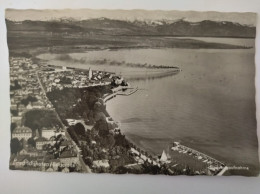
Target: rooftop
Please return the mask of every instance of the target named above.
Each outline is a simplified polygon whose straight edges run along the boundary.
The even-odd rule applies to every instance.
[[[60,156],[60,158],[68,158],[75,157],[78,155],[72,150],[65,150],[67,151],[63,151]]]
[[[18,127],[14,129],[13,134],[27,133],[32,133],[32,130],[30,128],[26,127],[22,126],[24,127]]]

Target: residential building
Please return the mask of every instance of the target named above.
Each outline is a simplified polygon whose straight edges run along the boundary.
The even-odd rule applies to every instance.
[[[48,128],[42,128],[41,132],[42,130],[42,137],[46,138],[48,140],[53,136],[55,136],[56,132],[55,134],[56,130],[55,128],[46,129]]]
[[[59,158],[61,162],[62,163],[66,165],[77,164],[79,161],[77,154],[74,150],[70,149],[72,150],[66,150],[62,152]]]
[[[42,150],[44,145],[46,145],[52,143],[52,141],[50,141],[43,137],[41,137],[35,140],[36,144],[36,149],[38,150]]]
[[[20,140],[22,139],[27,140],[32,137],[32,130],[30,128],[26,127],[17,127],[17,129],[16,127],[12,133],[12,138],[16,138]]]

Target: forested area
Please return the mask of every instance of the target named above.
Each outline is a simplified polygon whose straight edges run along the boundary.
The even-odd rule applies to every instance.
[[[107,93],[111,93],[110,86],[95,86],[97,87],[81,88],[66,88],[62,90],[55,90],[48,93],[47,94],[48,99],[50,100],[59,114],[63,122],[66,123],[66,119],[70,118],[73,119],[82,119],[86,121],[87,123],[92,124],[94,123],[94,118],[96,113],[101,112],[99,111],[106,113],[105,108],[105,106],[99,107],[97,107],[97,102],[101,101],[100,103],[102,104],[102,99],[103,95]]]

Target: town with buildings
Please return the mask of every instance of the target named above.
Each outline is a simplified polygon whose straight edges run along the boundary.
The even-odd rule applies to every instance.
[[[58,67],[47,65],[39,65],[33,62],[31,58],[17,57],[10,57],[10,71],[11,123],[11,148],[10,169],[27,170],[73,172],[89,172],[102,173],[106,172],[119,174],[128,173],[143,174],[141,173],[176,175],[182,174],[193,175],[215,175],[223,170],[224,164],[189,148],[178,144],[170,146],[168,150],[164,150],[160,156],[154,156],[139,148],[132,143],[122,134],[118,124],[106,111],[106,101],[118,95],[130,95],[136,92],[139,88],[133,88],[121,77],[109,72],[95,71],[89,68],[88,70],[63,67]],[[175,152],[190,157],[187,161],[191,160],[191,163],[198,159],[202,165],[197,169],[189,167],[178,161],[173,160],[171,155]],[[127,94],[125,90],[129,91]]]
[[[89,172],[81,158],[79,147],[75,143],[67,132],[66,127],[61,121],[52,104],[48,99],[46,93],[55,90],[62,90],[65,88],[79,88],[110,85],[112,81],[121,84],[120,79],[113,78],[111,73],[88,70],[89,71],[69,69],[65,67],[41,66],[37,64],[33,63],[32,59],[23,57],[10,57],[10,88],[11,110],[11,148],[10,169],[50,171],[75,172]],[[44,118],[36,117],[32,117],[38,114]],[[103,165],[99,162],[93,162],[97,165]]]
[[[76,171],[81,172],[82,168],[78,158],[79,156],[75,146],[71,140],[66,136],[64,127],[56,117],[56,121],[52,123],[46,119],[42,121],[28,120],[29,114],[40,113],[44,115],[51,113],[51,116],[56,116],[53,106],[46,96],[45,92],[42,88],[39,81],[38,73],[40,69],[38,65],[33,63],[32,59],[21,57],[10,57],[10,88],[11,110],[11,149],[10,168],[13,169],[34,170],[47,171],[53,171],[72,172]],[[31,127],[33,121],[37,125]]]
[[[229,176],[233,175],[258,176],[260,169],[258,154],[258,144],[256,132],[257,122],[255,112],[254,61],[256,30],[254,13],[235,13],[199,12],[132,10],[94,10],[90,9],[68,10],[27,10],[5,9],[6,38],[8,47],[10,86],[10,130],[10,151],[9,169],[24,171],[128,174]]]
[[[86,75],[86,70],[82,70],[68,69],[64,67],[58,70],[56,66],[55,71],[50,71],[53,69],[47,69],[44,71],[39,72],[39,77],[41,78],[45,88],[46,92],[49,92],[56,89],[62,90],[64,88],[82,88],[91,86],[104,85],[109,85],[111,82],[112,75],[110,73],[98,71],[93,71],[89,69],[87,74]]]

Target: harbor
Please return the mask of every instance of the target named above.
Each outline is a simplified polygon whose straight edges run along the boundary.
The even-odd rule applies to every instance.
[[[131,152],[134,156],[135,159],[137,163],[135,165],[139,165],[145,163],[143,162],[147,162],[151,165],[155,165],[160,167],[161,165],[165,165],[167,166],[167,170],[169,174],[174,174],[172,169],[175,169],[173,168],[179,165],[179,164],[174,163],[170,155],[171,155],[170,152],[178,152],[179,154],[183,154],[193,158],[199,162],[202,163],[206,164],[207,168],[207,170],[206,174],[209,175],[218,176],[222,176],[228,169],[228,168],[225,163],[222,162],[208,155],[196,150],[181,144],[178,142],[174,142],[169,145],[170,149],[165,152],[164,149],[161,155],[156,158],[157,157],[154,157],[148,156],[148,153],[141,150],[133,144],[132,145]],[[105,95],[103,99],[105,103],[106,102],[111,99],[117,96],[118,95],[128,96],[133,94],[138,91],[138,87],[123,86],[119,86],[117,87],[112,89],[112,94]],[[200,174],[204,173],[204,171],[200,172],[196,170],[195,174]],[[116,128],[116,130],[121,130],[118,128]],[[186,171],[186,168],[182,169]],[[134,165],[130,165],[131,167],[134,166]],[[109,118],[111,118],[109,114]],[[126,91],[131,90],[128,92]]]
[[[103,100],[105,101],[103,102],[106,102],[111,99],[117,96],[117,95],[128,96],[133,94],[138,91],[138,87],[122,86],[118,86],[117,88],[113,88],[112,90],[112,94],[108,94],[104,96]],[[130,90],[127,94],[126,91],[127,91]]]
[[[178,142],[173,142],[171,147],[170,150],[176,152],[187,155],[194,158],[199,161],[204,163],[207,164],[208,168],[208,170],[212,172],[214,175],[223,174],[227,169],[227,168],[226,164],[201,152],[186,146],[181,144]]]

